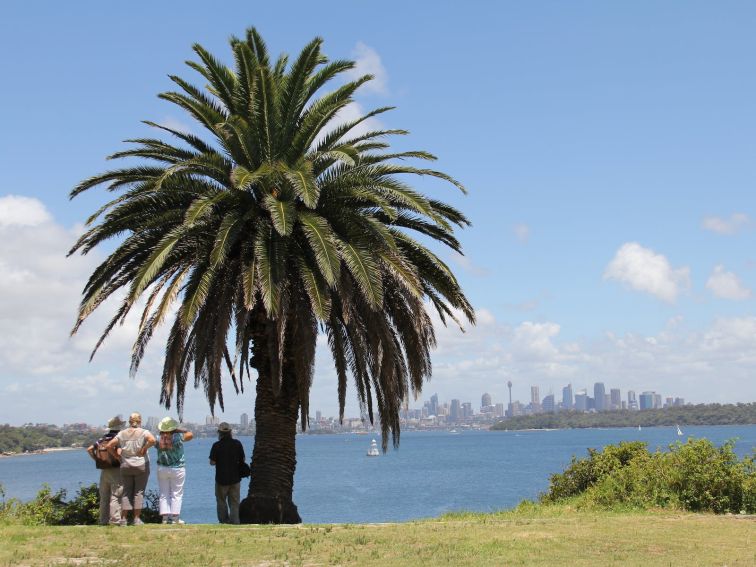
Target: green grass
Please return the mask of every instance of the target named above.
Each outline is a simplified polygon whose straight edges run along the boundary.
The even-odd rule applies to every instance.
[[[543,565],[621,565],[625,566],[680,565],[756,566],[756,520],[752,517],[711,515],[669,512],[580,512],[564,506],[522,506],[517,510],[493,514],[452,514],[439,519],[397,524],[268,526],[227,526],[205,525],[127,527],[44,527],[0,526],[0,565],[156,565],[162,567],[195,565],[212,566],[306,566],[357,565],[361,566],[448,565],[460,566]]]

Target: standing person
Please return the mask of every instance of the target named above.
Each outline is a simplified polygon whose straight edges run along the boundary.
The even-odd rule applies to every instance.
[[[148,449],[156,443],[154,436],[146,429],[141,428],[141,415],[135,412],[130,415],[128,428],[119,432],[117,436],[109,442],[109,447],[117,448],[121,459],[121,477],[123,485],[123,493],[121,509],[122,524],[126,525],[128,521],[128,512],[133,509],[133,525],[142,525],[141,514],[144,503],[144,495],[150,471]]]
[[[109,420],[107,426],[110,431],[87,448],[87,452],[95,462],[97,469],[101,470],[99,485],[99,525],[121,525],[121,501],[123,491],[120,470],[120,460],[114,449],[110,448],[109,443],[119,432],[125,424],[120,415]]]
[[[240,468],[245,462],[245,454],[241,441],[232,438],[232,429],[228,423],[222,422],[218,428],[218,434],[219,440],[212,445],[209,457],[210,465],[215,466],[215,491],[218,519],[220,523],[239,524],[240,483],[241,479]]]
[[[159,496],[159,510],[164,524],[172,523],[181,524],[186,523],[179,518],[182,504],[185,475],[185,457],[183,444],[193,439],[193,435],[191,431],[180,429],[177,421],[170,417],[165,417],[160,422],[158,426],[160,433],[157,449]]]

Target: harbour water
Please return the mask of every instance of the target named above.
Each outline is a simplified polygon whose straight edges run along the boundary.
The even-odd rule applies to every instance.
[[[736,439],[735,451],[742,456],[751,453],[756,445],[756,426],[683,427],[684,435],[679,438],[674,427],[563,430],[545,431],[460,431],[457,435],[445,431],[403,432],[400,447],[376,458],[366,456],[372,437],[364,435],[300,435],[297,439],[297,467],[294,499],[305,523],[358,523],[399,521],[436,516],[449,511],[493,511],[512,507],[524,499],[532,499],[547,489],[549,476],[564,469],[573,455],[585,457],[587,448],[599,448],[622,441],[639,440],[647,442],[651,448],[666,448],[669,444],[692,437],[706,437],[718,445],[729,439]],[[97,481],[99,474],[90,458],[82,451],[64,451],[0,459],[0,481],[8,498],[31,499],[45,482],[54,489],[65,488],[72,496],[79,486]],[[189,523],[216,523],[214,496],[214,469],[208,464],[208,454],[214,439],[198,439],[186,444],[187,476],[182,517]],[[251,454],[252,439],[241,437],[247,456]],[[156,472],[154,468],[147,489],[157,490]],[[243,481],[242,493],[246,493],[247,481]]]

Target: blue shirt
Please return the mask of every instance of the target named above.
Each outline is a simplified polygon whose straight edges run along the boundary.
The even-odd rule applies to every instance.
[[[174,432],[172,438],[172,447],[169,449],[160,449],[159,443],[156,445],[158,454],[157,460],[159,465],[174,468],[180,468],[185,467],[185,457],[183,443],[184,434],[179,432]]]

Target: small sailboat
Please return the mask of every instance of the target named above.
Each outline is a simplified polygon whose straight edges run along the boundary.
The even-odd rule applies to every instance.
[[[677,431],[677,435],[679,436],[683,436],[683,433],[679,425],[676,425]]]
[[[380,455],[376,440],[374,438],[371,442],[371,443],[370,447],[367,453],[367,456],[374,457],[376,457]]]
[[[640,423],[638,426],[638,431],[641,431],[642,429]]]

